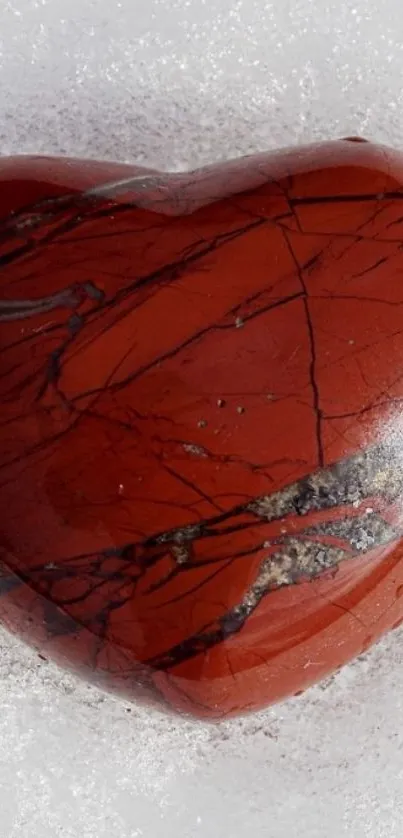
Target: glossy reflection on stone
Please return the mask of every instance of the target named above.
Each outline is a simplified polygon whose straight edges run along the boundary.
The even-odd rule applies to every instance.
[[[0,508],[0,620],[37,649],[101,686],[165,709],[217,720],[259,708],[300,691],[357,655],[403,618],[403,419],[403,155],[388,149],[353,139],[250,157],[186,174],[166,175],[129,166],[42,158],[0,158]]]

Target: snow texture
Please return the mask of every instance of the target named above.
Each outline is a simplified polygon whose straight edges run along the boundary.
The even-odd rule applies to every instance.
[[[403,132],[403,18],[400,0],[176,0],[0,0],[0,152],[47,152],[135,161],[174,171],[252,151],[310,140],[361,134],[399,147]],[[400,838],[403,815],[403,729],[403,630],[394,633],[333,679],[298,698],[253,717],[215,727],[170,720],[110,698],[69,677],[3,633],[0,639],[0,838],[270,838]]]

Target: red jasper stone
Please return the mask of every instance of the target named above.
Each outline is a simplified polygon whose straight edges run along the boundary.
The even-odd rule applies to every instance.
[[[403,155],[383,147],[346,140],[260,155],[190,173],[167,175],[128,166],[42,158],[0,159],[0,403],[0,621],[34,647],[101,686],[164,708],[215,720],[259,708],[304,689],[362,651],[403,619]]]

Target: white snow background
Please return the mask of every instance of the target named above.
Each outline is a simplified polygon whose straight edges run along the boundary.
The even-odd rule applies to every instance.
[[[0,153],[46,152],[135,161],[174,170],[275,146],[359,134],[403,148],[403,0],[72,0],[0,0]],[[0,838],[259,838],[401,838],[403,817],[403,633],[400,629],[331,680],[300,697],[252,717],[214,727],[169,719],[103,695],[63,673],[2,632],[0,638]]]

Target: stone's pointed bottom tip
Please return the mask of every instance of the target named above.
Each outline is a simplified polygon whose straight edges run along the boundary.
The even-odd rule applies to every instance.
[[[402,502],[403,498],[402,387],[403,156],[354,136],[341,141],[249,157],[187,174],[169,176],[113,164],[18,158],[0,160],[0,510],[0,621],[41,653],[103,688],[166,711],[217,722],[300,693],[359,654],[403,619]]]

